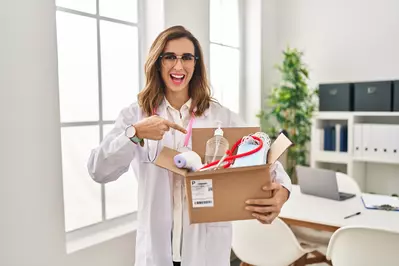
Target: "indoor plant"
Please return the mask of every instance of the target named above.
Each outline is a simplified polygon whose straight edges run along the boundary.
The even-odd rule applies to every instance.
[[[295,49],[288,48],[283,53],[283,61],[281,65],[275,66],[281,75],[281,81],[279,85],[273,88],[271,93],[268,98],[267,110],[263,110],[257,115],[261,120],[262,130],[273,138],[282,130],[286,131],[290,139],[294,144],[288,151],[286,165],[287,172],[291,177],[295,179],[295,165],[308,165],[308,145],[311,138],[311,125],[313,114],[317,107],[316,102],[318,93],[318,89],[310,89],[307,83],[309,79],[308,70],[302,59],[303,53]]]

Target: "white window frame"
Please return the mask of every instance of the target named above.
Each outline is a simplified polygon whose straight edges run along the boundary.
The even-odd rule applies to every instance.
[[[210,39],[209,45],[217,45],[222,47],[226,47],[238,50],[239,52],[239,61],[240,59],[239,68],[239,114],[242,118],[246,116],[246,102],[245,79],[245,62],[246,64],[245,55],[245,44],[244,33],[246,20],[245,19],[245,5],[244,0],[238,0],[238,17],[239,45],[238,47],[234,46],[227,45],[222,43],[215,42]],[[212,71],[210,65],[209,69],[210,69],[209,75],[211,80]],[[211,6],[210,1],[213,0],[209,0],[209,6]],[[211,22],[208,27],[212,27]],[[210,31],[209,34],[210,37]],[[210,13],[210,8],[209,11]]]
[[[143,8],[143,0],[137,0],[137,23],[101,16],[99,10],[100,0],[96,0],[96,14],[93,14],[59,6],[56,6],[56,12],[62,12],[96,19],[97,43],[97,54],[98,66],[97,64],[98,77],[99,117],[98,121],[71,122],[61,123],[59,128],[86,126],[99,126],[100,141],[104,139],[103,125],[112,125],[116,122],[113,120],[103,120],[103,112],[102,108],[103,104],[102,91],[101,56],[101,46],[100,21],[106,21],[134,27],[138,28],[138,47],[139,71],[138,75],[139,79],[139,88],[143,88],[144,78],[144,74],[141,70],[144,63],[144,44],[145,38],[144,34],[145,22]],[[101,205],[102,219],[100,222],[85,226],[72,230],[66,232],[66,243],[67,253],[71,253],[82,249],[132,232],[137,229],[137,211],[133,212],[113,218],[106,219],[106,204],[105,185],[101,183]]]

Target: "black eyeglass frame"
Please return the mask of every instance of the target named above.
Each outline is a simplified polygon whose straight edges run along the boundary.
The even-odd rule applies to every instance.
[[[178,59],[182,59],[185,56],[190,56],[194,58],[195,62],[195,65],[200,58],[199,56],[196,56],[190,53],[186,53],[182,55],[179,56],[173,53],[164,53],[159,56],[159,60],[161,60],[166,56],[175,56],[177,60]]]

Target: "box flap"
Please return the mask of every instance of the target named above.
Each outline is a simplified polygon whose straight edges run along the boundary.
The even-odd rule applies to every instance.
[[[163,147],[160,153],[156,159],[154,163],[158,166],[171,171],[172,172],[183,176],[187,176],[186,175],[188,171],[185,169],[181,169],[176,166],[174,162],[174,157],[180,153],[178,151],[171,149],[167,147]]]
[[[214,136],[214,132],[216,128],[193,128],[192,133],[192,150],[195,151],[201,158],[203,162],[205,157],[206,142]],[[243,137],[260,131],[260,127],[233,127],[231,128],[221,128],[224,132],[224,136],[229,142],[230,150],[234,144]]]
[[[280,134],[274,142],[272,143],[268,153],[268,157],[267,162],[268,164],[272,164],[276,162],[285,151],[292,145],[293,145],[292,141],[287,138],[285,134],[281,133]]]

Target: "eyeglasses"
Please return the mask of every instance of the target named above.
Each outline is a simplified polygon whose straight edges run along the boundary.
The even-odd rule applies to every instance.
[[[163,66],[167,68],[171,68],[176,65],[178,59],[180,59],[183,66],[186,67],[191,68],[195,66],[196,60],[198,60],[200,58],[198,57],[188,53],[180,56],[177,55],[172,53],[166,53],[162,55],[161,54],[160,58]]]

